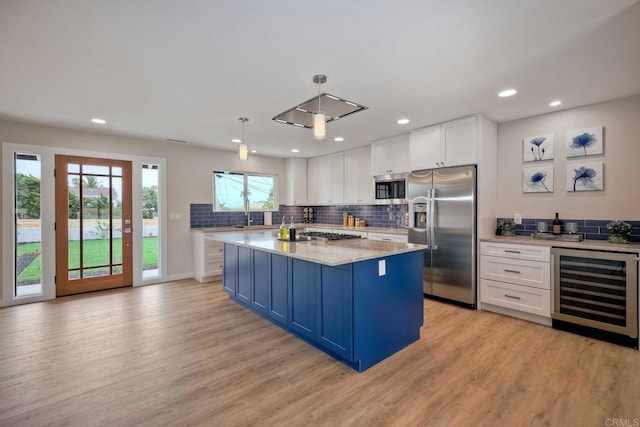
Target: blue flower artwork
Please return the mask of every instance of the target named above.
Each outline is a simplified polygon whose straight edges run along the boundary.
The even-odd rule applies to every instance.
[[[569,131],[567,133],[567,157],[575,157],[602,154],[603,152],[603,138],[602,140],[603,130],[602,126],[593,128]]]
[[[530,168],[524,169],[523,174],[523,192],[528,193],[537,193],[544,192],[549,193],[553,192],[553,166],[548,167]]]
[[[553,134],[548,134],[532,137],[523,138],[523,161],[528,162],[534,161],[549,160],[553,159]]]
[[[571,165],[567,166],[567,191],[573,192],[582,191],[592,191],[603,190],[603,163],[593,163],[591,164],[585,164]]]

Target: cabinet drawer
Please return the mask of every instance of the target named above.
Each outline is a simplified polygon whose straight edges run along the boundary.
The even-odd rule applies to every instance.
[[[408,239],[407,235],[390,234],[376,233],[368,233],[367,238],[370,240],[384,241],[388,241],[402,243],[407,243]]]
[[[223,261],[224,260],[220,259],[215,261],[210,262],[206,262],[204,266],[205,274],[203,275],[208,276],[213,275],[222,274],[223,268]]]
[[[481,248],[480,246],[481,255],[487,255],[526,260],[539,261],[549,263],[550,261],[550,247],[544,246],[523,245],[488,242],[481,242]]]
[[[481,278],[521,285],[534,287],[542,289],[550,290],[550,264],[542,262],[487,256],[482,255],[481,258]]]
[[[222,253],[223,251],[223,246],[222,242],[215,240],[214,239],[209,237],[205,237],[204,242],[204,249],[205,253],[215,252],[218,253]]]
[[[550,317],[550,291],[548,290],[515,285],[507,283],[497,282],[491,280],[481,279],[481,302],[547,317]]]

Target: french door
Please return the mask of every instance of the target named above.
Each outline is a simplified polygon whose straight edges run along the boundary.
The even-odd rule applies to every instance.
[[[132,285],[132,221],[131,184],[132,166],[130,161],[57,155],[55,161],[56,245],[56,295],[60,296],[127,286]]]

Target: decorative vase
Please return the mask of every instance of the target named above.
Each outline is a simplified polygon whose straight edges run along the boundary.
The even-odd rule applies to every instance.
[[[629,243],[629,238],[627,235],[621,234],[610,234],[608,237],[608,242],[615,243],[620,243],[624,244]]]

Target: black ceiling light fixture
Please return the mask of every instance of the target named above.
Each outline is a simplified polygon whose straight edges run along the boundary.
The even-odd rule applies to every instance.
[[[327,93],[320,93],[321,85],[327,81],[327,76],[322,74],[313,75],[313,82],[318,84],[318,96],[303,102],[283,112],[272,118],[272,120],[282,123],[309,129],[313,129],[313,137],[317,140],[322,140],[326,138],[326,129],[325,124],[357,112],[368,109],[368,107],[347,100]]]

